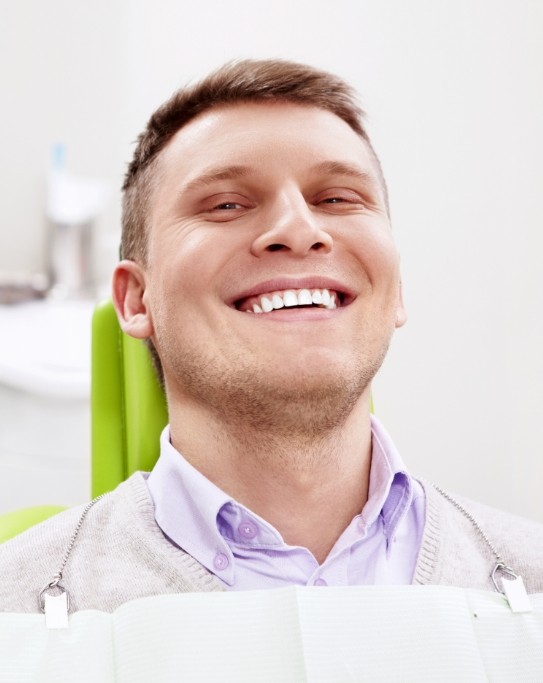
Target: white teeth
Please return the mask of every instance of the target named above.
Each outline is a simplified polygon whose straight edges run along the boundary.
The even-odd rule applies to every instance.
[[[252,313],[267,313],[287,307],[287,308],[299,306],[311,306],[312,304],[330,309],[336,309],[338,305],[336,301],[337,297],[335,293],[330,294],[329,289],[316,290],[302,289],[298,291],[288,290],[281,293],[268,294],[260,297],[259,303],[254,303],[252,309]]]
[[[298,304],[298,298],[295,292],[291,290],[288,290],[284,292],[283,297],[285,307],[290,307],[297,306]]]
[[[317,305],[322,304],[322,292],[319,290],[314,290],[311,296],[312,300],[312,304],[313,303]]]
[[[283,299],[280,295],[276,294],[274,294],[272,298],[272,302],[274,310],[275,309],[279,309],[283,308],[285,304],[284,303]]]
[[[312,297],[310,292],[306,289],[303,289],[298,292],[297,298],[298,300],[298,305],[302,306],[303,305],[311,305],[312,303]]]
[[[262,297],[261,298],[261,306],[264,312],[266,313],[271,312],[274,308],[273,304],[271,300],[264,296]]]

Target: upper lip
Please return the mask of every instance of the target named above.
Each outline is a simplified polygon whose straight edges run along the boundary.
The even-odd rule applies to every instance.
[[[249,288],[238,293],[230,299],[229,304],[234,306],[245,299],[262,295],[275,291],[309,289],[325,289],[332,290],[339,293],[344,302],[349,302],[357,296],[349,287],[337,280],[331,278],[320,276],[309,276],[300,278],[288,277],[279,277],[267,280],[254,285]]]

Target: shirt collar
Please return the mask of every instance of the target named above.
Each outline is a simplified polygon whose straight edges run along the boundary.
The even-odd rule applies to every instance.
[[[398,526],[408,510],[413,498],[413,482],[391,438],[376,417],[371,415],[372,443],[372,459],[367,502],[362,511],[361,517],[366,525],[371,525],[380,515],[383,519],[384,529],[388,544],[393,537]]]
[[[177,545],[203,565],[214,574],[214,561],[218,553],[226,554],[231,559],[232,553],[227,543],[218,531],[217,518],[220,509],[225,505],[234,502],[229,496],[191,465],[171,444],[169,425],[162,432],[160,440],[160,456],[147,481],[148,487],[155,506],[155,516],[157,523],[164,533]],[[229,584],[234,583],[233,564],[231,560],[229,567],[221,572],[221,578]]]
[[[221,579],[231,586],[234,582],[234,569],[233,554],[227,540],[250,543],[250,539],[240,536],[241,524],[254,522],[259,528],[258,546],[263,547],[284,547],[284,542],[278,531],[270,524],[234,500],[192,466],[171,444],[169,427],[165,427],[160,440],[160,457],[146,481],[155,505],[155,517],[159,526],[168,538],[215,574],[214,561],[218,553],[224,553],[230,561],[227,569],[221,571]],[[388,544],[408,509],[413,495],[412,483],[401,458],[391,439],[377,419],[371,416],[372,444],[372,458],[367,501],[359,517],[364,525],[370,527],[381,515]]]

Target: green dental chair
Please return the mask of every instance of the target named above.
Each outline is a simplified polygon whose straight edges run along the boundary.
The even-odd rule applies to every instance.
[[[147,348],[141,341],[128,337],[120,329],[112,302],[108,301],[98,305],[93,316],[92,327],[92,364],[91,395],[92,451],[91,494],[93,498],[114,488],[137,470],[150,471],[159,456],[159,436],[167,421],[167,411],[164,393],[156,378]],[[63,510],[61,506],[47,505],[21,509],[0,515],[0,543]]]
[[[149,353],[144,343],[121,332],[112,302],[108,301],[96,307],[92,325],[92,368],[91,391],[92,445],[92,494],[93,498],[114,488],[137,470],[151,471],[159,455],[159,436],[168,420],[164,392],[156,377]]]
[[[0,515],[0,544],[6,541],[36,524],[59,512],[63,511],[65,508],[61,506],[51,505],[42,505],[16,510]]]

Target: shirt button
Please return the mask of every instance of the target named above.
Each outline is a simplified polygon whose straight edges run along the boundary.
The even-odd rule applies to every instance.
[[[325,579],[321,578],[317,578],[313,583],[314,586],[326,586],[328,585]]]
[[[238,527],[238,531],[240,535],[244,538],[249,540],[253,539],[257,536],[258,532],[258,528],[253,522],[249,521],[243,521]]]
[[[222,570],[226,569],[229,565],[229,561],[228,556],[220,552],[216,554],[213,563],[216,570]]]

